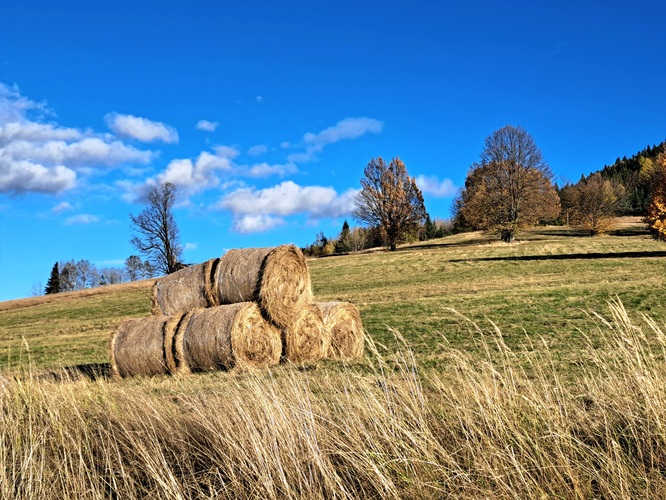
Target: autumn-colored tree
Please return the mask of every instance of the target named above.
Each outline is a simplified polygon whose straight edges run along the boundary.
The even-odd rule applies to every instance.
[[[502,241],[511,242],[517,230],[547,220],[552,220],[558,216],[560,209],[559,196],[551,181],[552,175],[550,169],[543,159],[540,151],[529,134],[521,127],[505,126],[486,138],[480,163],[474,164],[468,174],[464,188],[457,198],[455,207],[458,226],[476,229],[499,231]]]
[[[364,176],[361,180],[362,189],[357,195],[353,215],[357,220],[370,226],[379,228],[384,240],[391,250],[395,250],[397,243],[408,236],[417,234],[420,226],[425,221],[426,213],[422,194],[414,178],[409,176],[403,162],[397,156],[387,165],[380,156],[370,161],[365,168]]]
[[[569,223],[586,229],[592,236],[604,233],[612,228],[616,216],[619,212],[624,195],[624,187],[602,177],[600,173],[596,173],[574,185],[565,186],[562,190],[561,195],[562,208],[567,211]]]
[[[647,209],[647,215],[645,219],[653,235],[658,239],[666,241],[666,153],[662,153],[657,158],[655,163],[656,167],[652,182],[651,197]]]

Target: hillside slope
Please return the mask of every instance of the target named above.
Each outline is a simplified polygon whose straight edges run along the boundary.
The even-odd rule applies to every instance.
[[[491,319],[501,330],[510,347],[539,337],[571,364],[576,364],[581,338],[580,329],[587,332],[594,321],[588,311],[605,312],[607,300],[618,297],[630,311],[646,313],[659,322],[666,321],[666,245],[652,240],[643,226],[635,219],[625,219],[622,227],[610,235],[590,238],[573,229],[557,227],[536,228],[521,235],[516,243],[508,245],[480,233],[467,233],[401,248],[396,252],[377,252],[309,260],[316,301],[342,300],[353,302],[360,307],[365,327],[374,339],[390,347],[396,341],[390,328],[398,328],[424,363],[438,364],[439,360],[435,347],[442,343],[475,351],[477,340],[464,316],[489,329]],[[7,370],[31,362],[33,366],[46,368],[108,361],[108,336],[123,319],[148,315],[150,308],[150,281],[79,292],[0,303],[0,366]]]

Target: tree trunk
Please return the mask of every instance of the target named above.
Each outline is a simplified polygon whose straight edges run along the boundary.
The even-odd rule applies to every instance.
[[[509,229],[502,229],[501,232],[501,240],[505,242],[505,243],[509,243],[513,242],[515,234],[513,230]]]

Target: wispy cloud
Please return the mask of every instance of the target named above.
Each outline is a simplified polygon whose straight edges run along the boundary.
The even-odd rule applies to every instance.
[[[64,225],[84,225],[99,222],[99,217],[91,214],[80,214],[70,217],[64,221]]]
[[[218,128],[219,124],[220,123],[216,121],[212,122],[207,120],[201,120],[199,121],[198,121],[195,127],[198,130],[213,132]]]
[[[266,153],[268,151],[268,147],[265,145],[257,145],[250,147],[247,152],[248,155],[253,156],[259,156]]]
[[[355,139],[369,133],[378,134],[382,132],[384,124],[380,121],[372,118],[362,117],[360,118],[346,118],[342,120],[335,125],[327,128],[317,133],[306,133],[303,138],[306,148],[306,152],[295,153],[289,156],[288,160],[295,163],[311,161],[316,153],[321,152],[325,146],[339,142],[344,140]]]
[[[73,209],[73,207],[70,203],[66,202],[61,202],[52,208],[51,212],[57,214]]]
[[[420,188],[423,193],[431,194],[436,197],[447,197],[455,195],[457,191],[457,188],[451,179],[446,178],[440,181],[436,176],[430,176],[418,175],[415,179],[418,187]]]
[[[176,129],[161,122],[153,121],[146,118],[116,113],[106,114],[105,119],[107,125],[113,132],[119,136],[135,139],[144,142],[150,142],[159,141],[170,144],[178,142],[179,138]]]

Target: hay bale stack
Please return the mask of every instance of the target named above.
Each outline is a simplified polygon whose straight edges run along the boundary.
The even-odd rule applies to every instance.
[[[193,311],[185,313],[181,313],[170,317],[165,324],[163,340],[163,344],[165,356],[165,363],[170,374],[184,374],[189,373],[189,366],[184,361],[182,355],[182,334],[184,327],[188,323]]]
[[[220,259],[212,259],[203,263],[186,267],[178,271],[157,280],[152,289],[152,315],[171,315],[189,311],[196,308],[213,306],[218,304],[214,283],[214,278]]]
[[[111,366],[115,375],[122,377],[141,375],[148,376],[162,375],[167,373],[167,367],[164,352],[164,338],[165,328],[169,319],[167,316],[151,316],[151,317],[128,320],[121,324],[111,336],[110,349]]]
[[[319,360],[325,357],[329,348],[330,338],[324,324],[322,313],[319,307],[316,304],[312,303],[307,305],[292,319],[292,323],[283,330],[283,355],[286,360],[296,363]]]
[[[257,304],[246,302],[194,310],[182,323],[176,334],[175,341],[175,356],[181,360],[181,365],[192,371],[209,371],[222,368],[227,370],[235,367],[244,368],[261,368],[278,364],[282,351],[281,334],[279,329],[264,318]]]
[[[326,357],[332,359],[352,359],[362,356],[364,348],[364,337],[362,321],[358,308],[354,304],[343,302],[328,302],[324,303],[316,303],[322,312],[324,324],[330,338],[329,346]]]
[[[283,245],[278,247],[231,250],[221,258],[216,272],[217,297],[221,305],[249,301],[256,302],[269,319],[282,329],[291,325],[300,311],[313,301],[310,278],[306,262],[301,250],[293,245]]]

